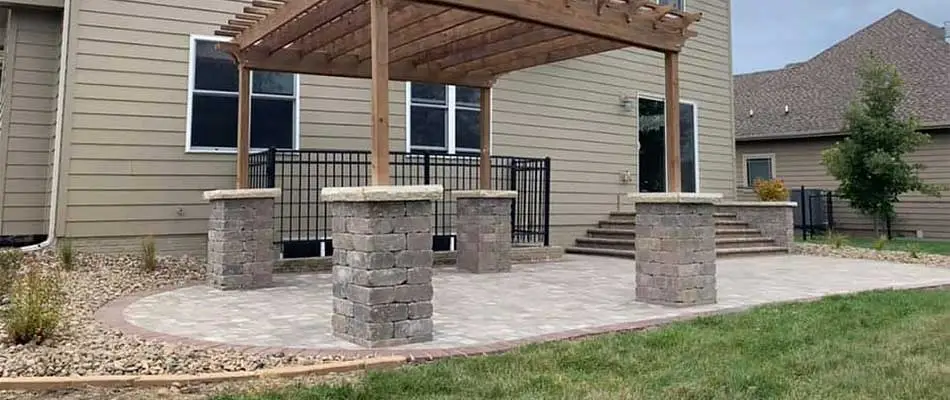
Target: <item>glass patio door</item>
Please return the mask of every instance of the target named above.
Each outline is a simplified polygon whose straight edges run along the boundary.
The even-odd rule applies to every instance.
[[[667,179],[666,157],[665,118],[665,102],[661,100],[641,97],[638,101],[638,127],[639,149],[638,169],[639,173],[639,192],[665,192]],[[697,192],[697,187],[696,132],[696,113],[695,106],[690,103],[680,103],[680,116],[681,186],[683,192]]]

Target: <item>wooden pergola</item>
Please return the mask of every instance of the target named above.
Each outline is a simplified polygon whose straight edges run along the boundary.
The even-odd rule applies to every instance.
[[[250,145],[250,70],[261,70],[372,79],[371,107],[372,111],[372,184],[385,186],[389,181],[389,80],[394,80],[480,87],[481,122],[480,188],[490,189],[490,89],[499,76],[517,70],[631,46],[665,53],[668,191],[680,192],[680,183],[678,55],[687,39],[697,34],[688,27],[701,18],[701,13],[686,13],[650,0],[256,0],[215,32],[234,39],[218,46],[233,55],[239,66],[239,87],[237,188],[248,186],[248,157]]]

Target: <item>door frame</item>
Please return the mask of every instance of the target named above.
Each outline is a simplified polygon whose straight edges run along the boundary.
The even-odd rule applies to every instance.
[[[701,189],[699,147],[699,102],[681,98],[679,103],[693,105],[694,148],[695,172],[694,176],[695,180],[696,193],[700,193]],[[637,135],[637,175],[639,178],[639,171],[640,163],[639,158],[640,142],[639,133],[640,129],[639,122],[639,103],[641,98],[649,100],[660,101],[664,102],[664,121],[666,117],[665,95],[658,95],[653,93],[638,91],[636,96],[637,106],[635,113],[636,117]],[[665,136],[666,130],[666,126],[664,122],[664,159],[667,155],[667,148],[668,144]],[[664,173],[665,185],[669,183],[669,172],[667,168],[664,168]],[[637,192],[640,191],[638,177],[637,184]]]

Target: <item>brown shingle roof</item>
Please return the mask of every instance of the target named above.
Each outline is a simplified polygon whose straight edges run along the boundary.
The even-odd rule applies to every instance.
[[[901,10],[897,10],[824,51],[808,61],[776,70],[737,75],[734,80],[736,131],[737,139],[744,140],[834,134],[842,132],[844,123],[842,118],[859,86],[859,79],[856,73],[861,57],[870,52],[884,61],[897,67],[904,81],[905,100],[901,108],[902,113],[914,113],[925,127],[950,126],[950,45],[944,39],[944,30]],[[785,113],[785,105],[789,106],[789,113]]]

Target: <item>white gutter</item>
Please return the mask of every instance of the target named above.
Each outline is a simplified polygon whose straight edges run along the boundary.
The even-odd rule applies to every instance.
[[[56,239],[55,229],[57,224],[58,192],[60,173],[60,159],[64,128],[64,118],[66,98],[65,90],[68,66],[69,33],[72,0],[65,0],[63,7],[63,25],[61,39],[60,68],[58,78],[56,124],[55,122],[52,173],[49,207],[47,238],[41,243],[20,248],[24,251],[36,251],[44,249],[54,244]]]

